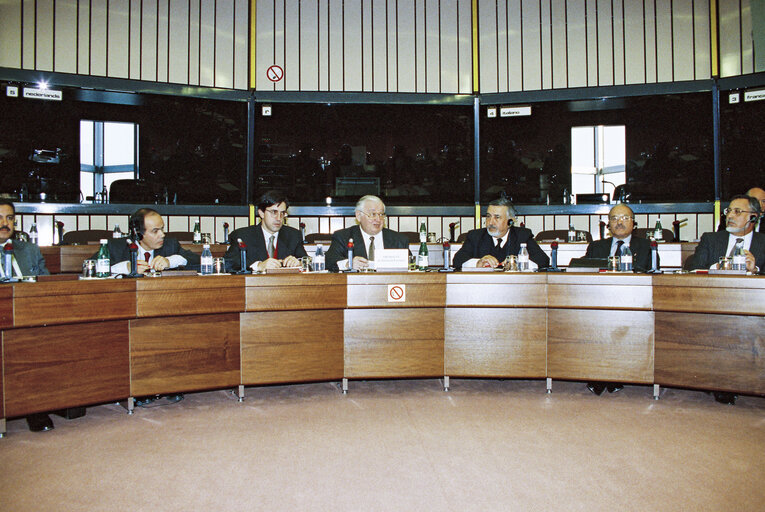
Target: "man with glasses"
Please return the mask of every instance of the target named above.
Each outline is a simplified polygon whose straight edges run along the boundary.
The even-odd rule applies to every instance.
[[[520,244],[525,243],[529,253],[530,261],[540,268],[549,267],[549,258],[534,240],[532,232],[526,228],[511,226],[511,222],[515,220],[515,211],[510,201],[505,198],[500,198],[489,203],[486,216],[486,228],[469,231],[466,239],[459,251],[455,255],[453,261],[455,269],[460,270],[464,267],[486,267],[495,268],[503,263],[508,255],[517,255],[520,250]]]
[[[745,250],[747,271],[755,272],[765,267],[765,234],[755,232],[755,228],[762,213],[760,202],[756,198],[745,195],[737,195],[732,198],[728,208],[724,209],[725,217],[725,231],[711,232],[703,234],[692,257],[686,262],[685,269],[706,269],[717,268],[720,257],[733,255],[733,251],[737,243],[742,243]]]
[[[297,229],[286,226],[287,212],[289,205],[288,198],[274,191],[268,191],[260,197],[257,204],[257,213],[261,220],[259,224],[235,230],[229,235],[229,247],[225,255],[227,268],[236,269],[242,269],[238,240],[241,239],[246,246],[246,267],[256,271],[264,271],[269,268],[292,267],[301,267],[300,259],[307,256],[300,233]]]
[[[765,233],[765,190],[758,187],[754,187],[747,191],[746,195],[755,198],[759,201],[760,205],[761,212],[759,223],[759,227],[758,231],[761,233]]]
[[[633,268],[638,271],[648,271],[651,267],[651,251],[650,242],[644,238],[633,236],[634,224],[634,213],[626,204],[619,204],[610,209],[608,227],[612,236],[607,238],[590,243],[585,254],[585,258],[608,258],[609,256],[620,255],[623,245],[629,246],[633,256]]]
[[[108,247],[110,252],[111,274],[130,274],[130,249],[127,243],[128,238],[132,239],[138,245],[137,258],[137,272],[142,273],[152,270],[160,271],[168,269],[191,266],[198,267],[200,263],[200,256],[186,249],[182,248],[177,239],[165,237],[165,225],[160,213],[150,208],[140,208],[130,217],[130,226],[131,232],[127,238],[108,239]],[[97,259],[98,251],[91,258]]]
[[[409,244],[406,236],[384,227],[386,218],[385,205],[379,197],[371,195],[361,197],[355,206],[355,216],[358,224],[349,228],[338,230],[333,233],[331,245],[326,255],[326,265],[328,270],[335,271],[348,268],[347,253],[348,240],[354,239],[352,269],[363,269],[371,266],[370,260],[374,260],[375,251],[379,251],[383,249],[408,249]]]

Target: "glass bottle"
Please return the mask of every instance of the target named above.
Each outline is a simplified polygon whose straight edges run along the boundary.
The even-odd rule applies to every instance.
[[[198,220],[194,222],[193,235],[193,243],[197,244],[201,243],[201,235],[200,224]]]
[[[660,241],[663,240],[663,231],[662,226],[660,220],[657,220],[655,226],[653,236],[656,241]]]
[[[36,245],[38,245],[39,238],[36,223],[33,223],[30,229],[29,235],[30,239],[30,242]]]
[[[122,238],[122,233],[120,229],[119,224],[115,224],[115,226],[113,232],[113,238],[116,239]]]
[[[426,241],[422,237],[422,230],[420,233],[421,240],[417,258],[417,269],[423,271],[427,270],[429,264],[428,259],[428,249]]]
[[[96,268],[96,276],[104,278],[109,277],[111,273],[110,268],[110,252],[108,246],[108,239],[100,239],[100,243],[101,245],[97,255]]]
[[[423,221],[420,226],[419,233],[420,242],[427,242],[427,230],[426,225]]]

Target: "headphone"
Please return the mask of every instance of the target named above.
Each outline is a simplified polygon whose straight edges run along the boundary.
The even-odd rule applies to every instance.
[[[147,214],[155,211],[150,209],[145,208],[141,208],[131,215],[130,220],[130,229],[133,236],[135,242],[141,241],[145,232],[145,228],[144,219]]]

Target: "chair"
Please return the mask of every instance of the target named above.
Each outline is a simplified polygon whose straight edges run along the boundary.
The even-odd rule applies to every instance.
[[[156,196],[150,185],[144,181],[133,179],[119,179],[111,183],[109,190],[109,203],[155,203]]]
[[[562,242],[566,242],[568,239],[568,230],[564,229],[562,230],[548,230],[537,233],[534,239],[538,242],[551,242],[558,239]],[[577,241],[581,238],[582,234],[584,234],[587,244],[593,241],[592,234],[588,231],[580,230],[576,230]]]
[[[62,239],[62,244],[65,245],[83,244],[94,243],[98,243],[100,239],[109,239],[113,237],[113,232],[105,229],[93,229],[91,230],[83,230],[69,231],[64,233]]]
[[[400,234],[406,236],[410,244],[419,244],[420,242],[420,237],[419,232],[403,231],[400,232]]]
[[[638,237],[644,238],[648,238],[653,236],[654,228],[634,228],[633,234]],[[674,242],[674,234],[672,230],[665,228],[662,229],[663,240],[666,242]]]
[[[183,243],[193,243],[194,237],[194,232],[165,232],[165,236],[169,238],[173,238]]]
[[[468,234],[469,233],[465,232],[458,235],[456,242],[457,243],[464,243],[467,238]]]
[[[306,235],[305,240],[306,238],[306,243],[310,244],[323,243],[331,243],[332,234],[323,233],[311,233]]]

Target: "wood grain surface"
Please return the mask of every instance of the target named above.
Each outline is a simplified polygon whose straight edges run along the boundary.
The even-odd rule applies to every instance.
[[[137,294],[137,317],[170,316],[180,314],[201,314],[235,312],[240,312],[244,310],[245,303],[244,284],[244,276],[235,275],[227,276],[212,276],[191,276],[144,278],[136,280]]]
[[[340,380],[343,376],[343,310],[330,310],[328,311],[298,311],[245,313],[240,316],[242,384],[247,385],[326,380]]]
[[[613,381],[639,383],[652,383],[654,368],[654,313],[649,311],[628,311],[548,309],[548,330],[547,359],[548,377],[563,379]]]
[[[157,394],[220,388],[239,385],[240,379],[239,313],[165,318],[149,318],[130,321],[130,349],[131,383],[130,396],[136,397]]]
[[[471,307],[480,306],[495,307],[499,306],[508,307],[547,307],[547,276],[542,273],[527,274],[515,273],[472,273],[462,274],[456,273],[447,275],[446,300],[446,306],[458,306]]]
[[[685,274],[683,275],[665,275],[655,276],[653,280],[654,298],[654,310],[661,311],[699,312],[754,315],[765,316],[765,276],[730,276]]]
[[[58,281],[31,283],[21,283],[14,285],[15,293],[14,303],[15,327],[87,322],[105,320],[134,318],[136,313],[135,281],[131,280],[103,279],[105,280],[73,281]]]
[[[765,317],[759,316],[656,312],[655,382],[663,385],[720,390],[748,393],[765,394]]]
[[[445,339],[444,343],[445,375],[459,377],[546,378],[546,345],[547,315],[545,309],[505,308],[456,308],[445,310]]]
[[[128,321],[111,321],[61,326],[28,328],[5,331],[3,335],[3,357],[5,384],[5,412],[7,416],[17,416],[63,408],[101,403],[127,397],[129,393],[129,344]]]
[[[344,365],[346,378],[406,377],[432,377],[444,375],[444,310],[440,308],[391,308],[389,309],[358,309],[345,311],[344,326]]]
[[[548,308],[571,308],[634,309],[650,310],[652,306],[651,275],[622,274],[618,273],[610,274],[549,274],[547,290],[548,294]]]
[[[0,329],[3,329],[13,327],[14,323],[13,304],[14,286],[0,286]]]
[[[446,292],[446,275],[434,272],[426,273],[404,273],[400,274],[390,273],[363,273],[347,275],[347,307],[352,308],[368,308],[372,307],[395,308],[428,307],[444,307]],[[405,302],[388,302],[388,285],[401,285],[405,285],[406,297]]]
[[[314,310],[319,309],[344,309],[346,305],[346,282],[344,274],[337,274],[304,273],[299,274],[285,274],[246,276],[246,311],[255,311]]]

